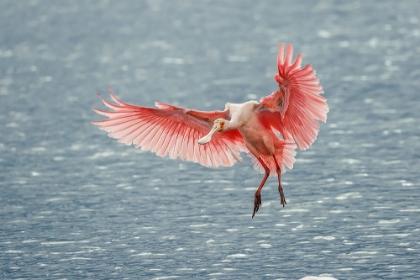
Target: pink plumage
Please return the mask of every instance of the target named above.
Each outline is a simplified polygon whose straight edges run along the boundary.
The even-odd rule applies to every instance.
[[[277,60],[278,70],[274,77],[279,85],[278,90],[260,100],[260,102],[250,101],[240,104],[227,103],[224,111],[199,111],[156,102],[157,108],[142,107],[122,102],[109,90],[110,95],[115,104],[109,102],[101,98],[102,102],[112,111],[93,109],[97,113],[107,117],[109,119],[91,122],[107,132],[109,136],[115,138],[120,142],[154,152],[158,155],[195,162],[208,167],[231,166],[237,161],[243,161],[239,154],[244,151],[251,157],[255,168],[265,174],[255,194],[253,217],[261,205],[261,190],[270,175],[277,175],[280,197],[283,208],[286,202],[281,183],[281,174],[286,171],[286,165],[290,170],[295,162],[296,148],[306,149],[315,141],[319,128],[318,120],[325,122],[328,111],[326,99],[320,96],[322,89],[310,64],[301,69],[302,56],[298,55],[296,60],[292,62],[293,49],[291,45],[287,46],[285,55],[283,43],[280,46]]]
[[[329,110],[325,98],[320,95],[323,92],[318,80],[315,75],[315,71],[310,64],[301,69],[302,58],[300,53],[292,64],[293,47],[289,43],[286,50],[286,55],[284,55],[284,47],[281,43],[278,54],[278,72],[274,77],[279,84],[279,89],[268,96],[261,99],[260,106],[262,112],[261,117],[262,121],[270,124],[272,128],[280,132],[284,139],[293,140],[295,141],[299,149],[307,149],[316,139],[319,129],[319,124],[317,120],[326,122],[327,114]]]
[[[242,137],[238,132],[233,130],[217,134],[208,145],[201,145],[196,142],[211,129],[212,124],[215,119],[219,118],[228,117],[225,113],[221,111],[206,112],[191,110],[167,104],[156,102],[157,108],[150,108],[137,106],[125,103],[116,98],[113,93],[109,91],[111,97],[117,104],[113,104],[101,98],[103,103],[115,111],[107,111],[96,109],[92,109],[97,113],[108,117],[110,119],[92,122],[94,124],[98,125],[100,129],[109,132],[108,136],[118,139],[118,142],[128,145],[132,144],[146,151],[151,151],[155,153],[159,156],[168,156],[172,159],[178,158],[184,160],[195,162],[207,167],[231,166],[237,161],[242,161],[240,153],[244,146]]]

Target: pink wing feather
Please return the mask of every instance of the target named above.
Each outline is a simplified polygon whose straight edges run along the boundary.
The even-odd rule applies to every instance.
[[[294,62],[292,62],[293,48],[291,44],[287,44],[286,53],[284,55],[284,45],[280,44],[278,55],[278,72],[274,77],[279,84],[279,89],[268,96],[262,98],[259,107],[261,121],[269,123],[272,128],[280,132],[285,140],[290,140],[294,139],[299,149],[307,149],[316,139],[319,129],[319,125],[318,120],[326,122],[327,114],[329,110],[325,98],[319,94],[323,92],[318,80],[315,75],[316,73],[310,64],[301,69],[302,56],[299,53]]]
[[[207,112],[191,110],[162,103],[156,102],[157,108],[140,107],[122,102],[110,91],[110,95],[116,104],[111,103],[101,98],[103,103],[114,111],[92,109],[97,113],[108,117],[109,119],[91,122],[101,129],[109,132],[109,136],[115,138],[120,142],[129,145],[134,144],[136,148],[140,147],[144,150],[150,150],[162,157],[168,155],[173,159],[177,158],[198,163],[208,167],[231,166],[237,161],[243,161],[239,153],[245,149],[244,141],[238,130],[233,130],[215,134],[210,142],[205,145],[199,145],[196,141],[209,132],[215,119],[227,117],[227,113],[222,111]]]

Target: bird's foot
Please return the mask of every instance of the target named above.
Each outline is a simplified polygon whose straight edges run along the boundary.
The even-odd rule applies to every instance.
[[[262,204],[261,200],[261,196],[259,191],[258,190],[255,194],[254,201],[254,208],[252,216],[252,219],[255,215],[257,211],[258,212],[260,205]]]
[[[282,206],[283,204],[283,207],[287,204],[283,190],[281,185],[280,184],[278,188],[280,195],[280,202]]]

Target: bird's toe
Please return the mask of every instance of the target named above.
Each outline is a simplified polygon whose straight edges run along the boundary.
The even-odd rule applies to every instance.
[[[258,211],[260,206],[262,202],[261,201],[261,196],[259,192],[257,192],[255,193],[254,202],[254,208],[252,216],[252,219]]]

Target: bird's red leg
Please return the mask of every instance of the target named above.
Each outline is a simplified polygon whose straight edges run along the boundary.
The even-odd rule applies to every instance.
[[[286,203],[286,201],[282,186],[281,185],[281,170],[279,165],[274,155],[273,156],[274,160],[276,164],[276,170],[278,177],[278,181],[279,185],[278,190],[280,194],[280,197],[281,203],[283,206],[284,207]]]
[[[261,158],[257,158],[260,163],[263,167],[265,171],[265,173],[264,177],[255,193],[254,202],[254,210],[252,215],[252,219],[255,215],[257,211],[258,212],[260,206],[262,202],[261,201],[261,197],[260,193],[270,173],[270,171],[269,169]]]

